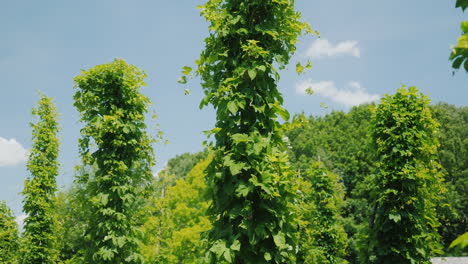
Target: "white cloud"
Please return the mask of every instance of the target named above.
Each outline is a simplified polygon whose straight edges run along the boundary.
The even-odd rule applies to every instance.
[[[14,139],[7,139],[0,137],[0,167],[5,166],[13,166],[17,164],[26,160],[27,160],[27,155],[28,151],[19,143]]]
[[[325,97],[329,98],[333,101],[347,106],[353,106],[361,104],[375,101],[379,99],[381,95],[375,94],[371,94],[367,92],[365,88],[362,87],[360,83],[355,81],[350,81],[347,88],[341,89],[337,88],[333,81],[323,81],[315,82],[309,79],[299,83],[296,86],[296,92],[300,94],[307,94],[306,90],[309,88],[316,94]]]
[[[326,39],[317,39],[310,45],[306,53],[307,56],[314,58],[327,57],[344,55],[348,55],[356,57],[360,57],[360,50],[358,46],[358,42],[356,41],[349,40],[341,42],[335,45],[331,43]]]

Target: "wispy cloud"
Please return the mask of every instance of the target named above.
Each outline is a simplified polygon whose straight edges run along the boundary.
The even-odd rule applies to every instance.
[[[360,57],[360,50],[358,46],[358,41],[349,40],[341,42],[335,45],[331,43],[326,39],[317,39],[310,45],[306,53],[307,56],[314,58],[328,57],[346,55],[357,57]]]
[[[329,98],[333,101],[347,106],[353,106],[378,100],[381,96],[377,94],[370,94],[359,82],[353,81],[349,82],[346,88],[341,89],[337,88],[333,81],[321,81],[315,82],[309,79],[301,82],[296,85],[296,92],[300,94],[307,94],[307,89],[311,89],[314,93],[314,94]]]
[[[21,162],[27,160],[27,155],[28,151],[18,142],[14,139],[6,139],[2,137],[0,137],[0,167],[5,166],[12,166],[16,165]]]

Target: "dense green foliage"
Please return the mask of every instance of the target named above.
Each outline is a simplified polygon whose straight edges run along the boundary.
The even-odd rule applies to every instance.
[[[217,117],[216,127],[211,131],[216,141],[214,148],[214,158],[208,169],[209,184],[212,188],[213,201],[210,210],[214,223],[213,229],[209,233],[209,249],[205,258],[205,263],[291,263],[295,256],[296,233],[294,225],[294,215],[290,214],[290,202],[293,195],[290,187],[291,171],[288,166],[282,136],[279,130],[278,115],[287,120],[290,114],[281,106],[283,99],[276,86],[279,76],[272,64],[277,63],[282,69],[294,52],[297,39],[304,31],[311,32],[308,24],[299,21],[300,14],[294,10],[294,1],[282,0],[265,1],[261,0],[209,0],[206,4],[200,7],[202,16],[210,23],[210,36],[205,40],[206,46],[197,62],[198,66],[196,73],[203,78],[202,85],[206,95],[201,103],[201,107],[210,103],[214,106]]]
[[[10,264],[17,263],[16,261],[18,253],[19,241],[18,234],[18,230],[13,213],[8,207],[4,201],[0,201],[0,263]]]
[[[165,170],[159,173],[157,184],[159,191],[156,192],[145,210],[145,219],[143,227],[146,238],[145,245],[142,249],[142,254],[149,263],[165,263],[169,264],[190,263],[195,263],[202,258],[205,252],[205,247],[201,242],[201,235],[212,227],[211,226],[207,213],[209,202],[207,198],[207,187],[204,179],[206,175],[204,171],[211,161],[211,157],[194,165],[192,169],[185,175],[172,175],[173,177],[168,176],[169,167]],[[182,165],[197,158],[204,153],[192,154],[187,153],[170,160],[169,164],[173,164],[181,162]],[[178,178],[173,184],[168,184],[167,179]]]
[[[374,170],[372,154],[369,148],[367,133],[371,113],[370,109],[372,105],[362,105],[353,108],[347,113],[336,111],[324,116],[306,118],[303,114],[295,116],[292,123],[286,123],[284,127],[291,145],[289,156],[296,170],[306,170],[311,163],[319,158],[332,173],[338,175],[340,180],[344,183],[346,203],[344,205],[343,220],[345,229],[348,234],[349,245],[346,259],[352,263],[356,263],[358,252],[355,234],[364,227],[368,220],[368,195],[369,185],[365,178]]]
[[[142,71],[118,58],[111,63],[97,66],[75,77],[76,86],[75,101],[74,105],[78,110],[85,125],[81,132],[82,137],[79,141],[80,152],[84,166],[96,165],[96,169],[93,178],[85,175],[78,179],[86,185],[85,190],[89,198],[88,211],[88,220],[86,234],[85,263],[143,263],[142,257],[138,252],[140,232],[137,228],[138,224],[135,217],[143,203],[142,199],[146,192],[146,188],[153,178],[151,169],[154,164],[154,155],[151,145],[152,141],[146,132],[145,117],[149,100],[140,93],[140,87],[145,85],[143,80],[146,76]]]
[[[344,191],[337,175],[329,173],[322,163],[318,162],[313,162],[304,170],[299,173],[299,177],[297,181],[299,197],[300,201],[297,208],[301,221],[299,245],[299,253],[297,259],[297,263],[316,263],[329,264],[346,263],[342,258],[345,256],[347,243],[347,236],[340,220],[341,206],[343,206],[343,199]]]
[[[468,21],[463,21],[460,26],[462,33],[461,37],[459,38],[456,46],[452,48],[452,51],[449,59],[453,61],[452,66],[454,69],[458,69],[462,66],[468,74]],[[461,8],[464,12],[468,5],[468,0],[457,0],[456,5],[457,8]]]
[[[374,180],[372,203],[374,207],[370,221],[369,234],[367,239],[368,253],[364,263],[430,263],[430,257],[434,255],[434,250],[437,246],[437,229],[439,225],[435,210],[435,205],[439,200],[441,193],[441,179],[438,165],[436,160],[437,140],[435,136],[437,125],[431,115],[429,107],[429,99],[418,92],[414,86],[407,89],[401,88],[392,96],[387,95],[382,98],[373,118],[371,132],[379,162],[378,167],[378,172]]]
[[[45,264],[54,263],[57,256],[57,252],[55,248],[56,240],[54,236],[54,218],[52,212],[54,196],[57,188],[56,183],[56,179],[59,165],[57,160],[59,144],[57,137],[58,129],[57,116],[58,116],[56,108],[49,97],[43,95],[40,99],[37,108],[32,109],[32,114],[38,117],[37,123],[31,123],[32,131],[32,138],[33,146],[30,151],[27,166],[30,175],[25,182],[23,191],[24,199],[23,211],[27,214],[24,226],[24,231],[22,235],[22,245],[21,249],[20,262],[24,264]]]
[[[440,125],[439,130],[439,138],[440,144],[438,154],[438,159],[442,165],[448,191],[444,203],[450,204],[450,208],[439,208],[439,213],[441,224],[439,233],[442,235],[442,239],[445,249],[449,246],[452,241],[465,232],[468,232],[468,107],[456,107],[452,105],[444,104],[439,104],[431,107],[433,115]]]

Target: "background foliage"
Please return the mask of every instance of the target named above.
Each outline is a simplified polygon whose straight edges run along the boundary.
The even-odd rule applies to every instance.
[[[298,171],[297,188],[299,202],[297,206],[297,212],[300,217],[299,242],[299,252],[297,258],[297,263],[319,263],[328,264],[347,263],[343,258],[345,256],[347,244],[347,236],[343,227],[343,222],[340,215],[344,200],[343,199],[344,192],[342,184],[338,176],[330,173],[328,171],[321,162],[312,162],[309,166]]]
[[[202,244],[201,236],[212,227],[207,214],[207,210],[210,203],[207,194],[208,188],[204,180],[206,175],[204,171],[211,161],[211,157],[200,161],[192,166],[194,168],[184,167],[190,169],[189,173],[169,176],[170,167],[159,173],[156,185],[159,191],[155,192],[145,210],[145,221],[142,229],[145,234],[145,245],[142,249],[142,253],[146,260],[152,263],[156,262],[161,263],[175,264],[182,263],[197,263],[201,259],[205,252],[205,245]],[[185,165],[189,162],[199,158],[203,153],[192,154],[186,153],[173,159],[168,163],[171,166],[180,162],[181,165]],[[166,179],[172,179],[177,178],[172,184]],[[174,171],[184,173],[182,169]]]

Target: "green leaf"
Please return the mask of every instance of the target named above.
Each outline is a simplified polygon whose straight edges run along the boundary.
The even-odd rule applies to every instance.
[[[390,212],[389,217],[389,219],[395,221],[393,222],[398,223],[401,219],[401,215],[396,213],[395,214],[391,214]]]
[[[460,246],[462,248],[466,248],[464,247],[468,246],[468,232],[467,232],[463,234],[456,239],[450,244],[449,248],[454,248],[452,247]]]
[[[192,69],[192,68],[188,66],[184,66],[182,69],[182,74],[185,75],[189,75],[191,73]]]
[[[228,110],[233,114],[236,114],[238,111],[238,107],[235,101],[229,101],[227,105]]]
[[[281,117],[282,117],[283,120],[288,121],[290,117],[290,116],[289,112],[278,104],[278,102],[277,102],[273,105],[273,109],[274,108],[276,113]]]
[[[249,194],[251,189],[246,185],[242,183],[240,184],[239,184],[236,190],[236,194],[240,197],[245,197]]]
[[[239,240],[235,240],[230,247],[231,250],[236,251],[240,251],[240,247],[241,247]]]
[[[467,33],[468,33],[468,21],[464,21],[462,22],[461,23],[461,28],[462,32]]]
[[[257,74],[257,71],[254,69],[249,69],[248,72],[248,74],[251,80],[254,80]]]
[[[232,137],[233,141],[237,143],[242,142],[246,142],[250,140],[249,136],[246,134],[239,133],[232,135]]]
[[[242,169],[246,168],[245,167],[245,163],[240,162],[234,163],[234,162],[229,165],[229,168],[232,175],[236,175],[240,173]]]
[[[230,251],[229,250],[225,250],[223,255],[225,259],[228,263],[232,263],[232,256]]]
[[[187,82],[187,77],[185,76],[181,76],[178,80],[177,82],[182,84],[186,84]]]
[[[298,63],[297,61],[296,67],[296,71],[298,74],[302,74],[304,72],[304,68],[299,61]]]
[[[455,69],[459,69],[464,59],[464,58],[460,56],[461,57],[457,57],[453,62],[452,67]]]
[[[287,247],[285,236],[283,232],[278,232],[277,234],[273,235],[274,242],[276,245],[277,246],[282,249]]]

